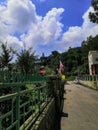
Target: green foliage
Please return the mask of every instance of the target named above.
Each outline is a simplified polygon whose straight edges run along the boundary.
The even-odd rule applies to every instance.
[[[68,76],[67,79],[69,81],[73,81],[75,78],[75,76]]]
[[[92,0],[91,4],[94,10],[94,12],[90,12],[89,15],[90,20],[94,23],[97,23],[98,25],[98,0]]]
[[[12,60],[13,56],[12,52],[12,48],[10,46],[8,49],[7,43],[1,43],[1,47],[2,51],[0,55],[0,61],[1,67],[4,67],[2,68],[7,67],[8,67],[9,70],[10,68],[10,63]]]
[[[32,48],[28,48],[30,49],[25,50],[27,49],[23,49],[20,53],[21,54],[17,54],[17,65],[18,67],[22,73],[32,73],[32,72],[34,68],[34,62],[36,58],[35,56],[35,52],[32,52]]]
[[[55,73],[55,71],[51,68],[50,68],[47,66],[45,67],[46,71],[46,75],[54,75]]]
[[[74,76],[83,74],[87,74],[89,73],[88,60],[88,55],[89,51],[94,50],[98,50],[98,35],[94,36],[96,37],[89,36],[86,40],[81,43],[81,47],[72,48],[68,48],[70,49],[66,52],[60,53],[62,54],[55,52],[57,51],[52,52],[52,54],[51,55],[47,57],[47,64],[46,66],[51,70],[48,70],[49,75],[51,72],[52,74],[52,69],[55,73],[56,68],[60,67],[58,66],[59,64],[59,60],[61,59],[63,64],[65,67],[64,73],[68,76],[71,77],[69,76]]]
[[[46,64],[48,67],[49,68],[53,70],[53,71],[57,71],[56,70],[58,67],[60,56],[61,54],[57,51],[53,51],[51,55],[47,57],[47,61]]]

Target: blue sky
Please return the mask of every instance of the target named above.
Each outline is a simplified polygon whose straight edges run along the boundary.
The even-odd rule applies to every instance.
[[[89,11],[93,11],[92,7],[90,7],[91,5],[91,0],[0,0],[0,41],[2,42],[6,42],[7,40],[8,45],[13,47],[14,49],[19,50],[25,45],[27,48],[31,47],[35,50],[37,55],[40,56],[44,51],[45,55],[50,55],[52,51],[56,50],[60,52],[61,53],[67,51],[69,47],[74,47],[81,46],[82,41],[87,39],[86,38],[91,35],[94,36],[98,34],[98,25],[96,24],[91,23],[88,17],[88,15]]]
[[[90,6],[91,4],[91,0],[44,0],[44,2],[37,2],[42,0],[32,0],[36,6],[36,10],[39,15],[44,16],[45,16],[48,11],[55,7],[58,8],[64,8],[65,12],[64,10],[64,13],[62,13],[62,18],[61,22],[64,24],[66,25],[64,26],[81,26],[81,25],[83,21],[82,16],[87,10]]]

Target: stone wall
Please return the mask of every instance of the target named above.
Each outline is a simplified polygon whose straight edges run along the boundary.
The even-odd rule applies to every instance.
[[[50,102],[42,113],[41,115],[30,130],[54,130],[56,118],[57,112],[56,114],[55,103],[55,99],[52,99],[51,102]]]

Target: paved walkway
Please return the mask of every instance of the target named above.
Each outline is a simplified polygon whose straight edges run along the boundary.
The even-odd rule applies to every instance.
[[[59,130],[98,130],[98,91],[93,90],[82,86],[77,84],[74,84],[73,82],[69,82],[65,85],[66,93],[65,95],[64,93],[64,103],[62,116],[60,124],[60,126]]]

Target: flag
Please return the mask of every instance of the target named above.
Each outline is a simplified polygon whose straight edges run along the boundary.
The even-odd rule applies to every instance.
[[[59,69],[62,71],[64,71],[64,66],[60,60],[59,67]]]

